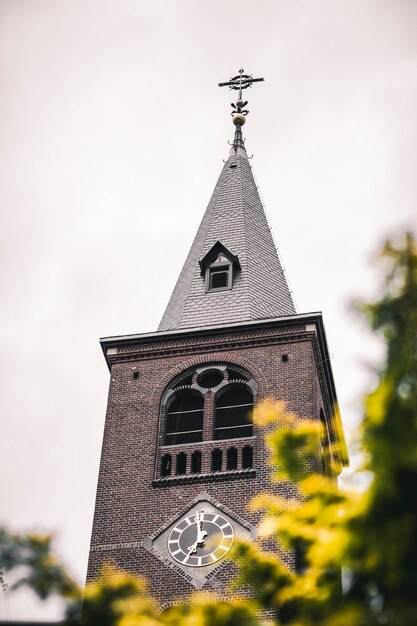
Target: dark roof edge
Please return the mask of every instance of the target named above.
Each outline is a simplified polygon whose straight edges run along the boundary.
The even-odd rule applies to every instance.
[[[298,314],[273,318],[246,321],[237,323],[195,327],[157,331],[147,333],[113,336],[100,338],[100,343],[103,348],[119,345],[131,345],[137,343],[144,343],[179,337],[186,335],[201,336],[209,336],[213,334],[226,333],[234,330],[245,329],[255,329],[259,327],[267,327],[281,325],[294,325],[303,324],[315,321],[322,318],[322,312],[313,312],[305,314]]]

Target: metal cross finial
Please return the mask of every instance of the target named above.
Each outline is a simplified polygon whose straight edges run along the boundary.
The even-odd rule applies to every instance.
[[[254,78],[250,75],[244,74],[243,68],[239,69],[239,74],[233,77],[227,82],[219,83],[219,87],[225,86],[229,86],[229,88],[235,90],[239,90],[239,99],[242,100],[242,90],[252,86],[253,82],[259,82],[264,81],[264,78]]]
[[[243,101],[242,96],[242,91],[252,86],[253,82],[259,82],[264,81],[264,78],[254,78],[250,75],[244,74],[243,68],[241,68],[238,75],[234,76],[227,82],[219,83],[219,87],[227,86],[232,90],[239,90],[239,97],[235,105],[233,102],[231,105],[233,109],[232,113],[233,119],[233,123],[240,128],[245,122],[245,117],[250,112],[246,109],[247,101]]]

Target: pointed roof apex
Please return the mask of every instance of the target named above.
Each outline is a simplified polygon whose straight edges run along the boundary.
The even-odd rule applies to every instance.
[[[231,107],[235,133],[229,158],[224,164],[212,196],[159,326],[159,331],[228,324],[246,321],[267,319],[296,314],[294,303],[276,248],[247,156],[242,135],[242,127],[249,111],[245,108],[248,102],[242,99],[242,90],[263,79],[244,74],[242,70],[228,82],[219,84],[239,91],[239,99]]]

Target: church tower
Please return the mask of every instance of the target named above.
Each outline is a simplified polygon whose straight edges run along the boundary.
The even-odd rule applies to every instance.
[[[94,579],[104,562],[110,560],[125,570],[147,577],[152,594],[162,606],[184,600],[196,588],[224,590],[235,574],[234,565],[226,559],[236,537],[255,540],[259,515],[247,509],[254,495],[267,491],[289,496],[282,485],[273,484],[262,430],[252,423],[252,406],[268,397],[285,401],[289,410],[303,417],[310,416],[322,422],[322,441],[317,450],[317,465],[336,478],[348,459],[337,408],[337,400],[321,313],[297,314],[260,198],[242,137],[247,102],[242,98],[242,91],[259,80],[241,72],[225,84],[240,94],[233,106],[234,141],[157,332],[104,338],[101,343],[111,376],[87,579]],[[286,554],[289,565],[294,564],[294,555]]]

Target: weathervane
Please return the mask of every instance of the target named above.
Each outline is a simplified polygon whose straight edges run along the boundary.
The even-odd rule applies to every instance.
[[[242,91],[252,86],[253,82],[259,82],[264,81],[264,78],[254,78],[250,75],[244,74],[243,68],[241,68],[238,75],[234,76],[227,82],[219,83],[219,87],[228,86],[232,90],[239,90],[239,97],[236,103],[237,104],[231,103],[233,110],[231,114],[233,117],[233,123],[237,126],[241,126],[246,122],[245,118],[249,111],[245,108],[249,101],[244,101],[242,97]]]

